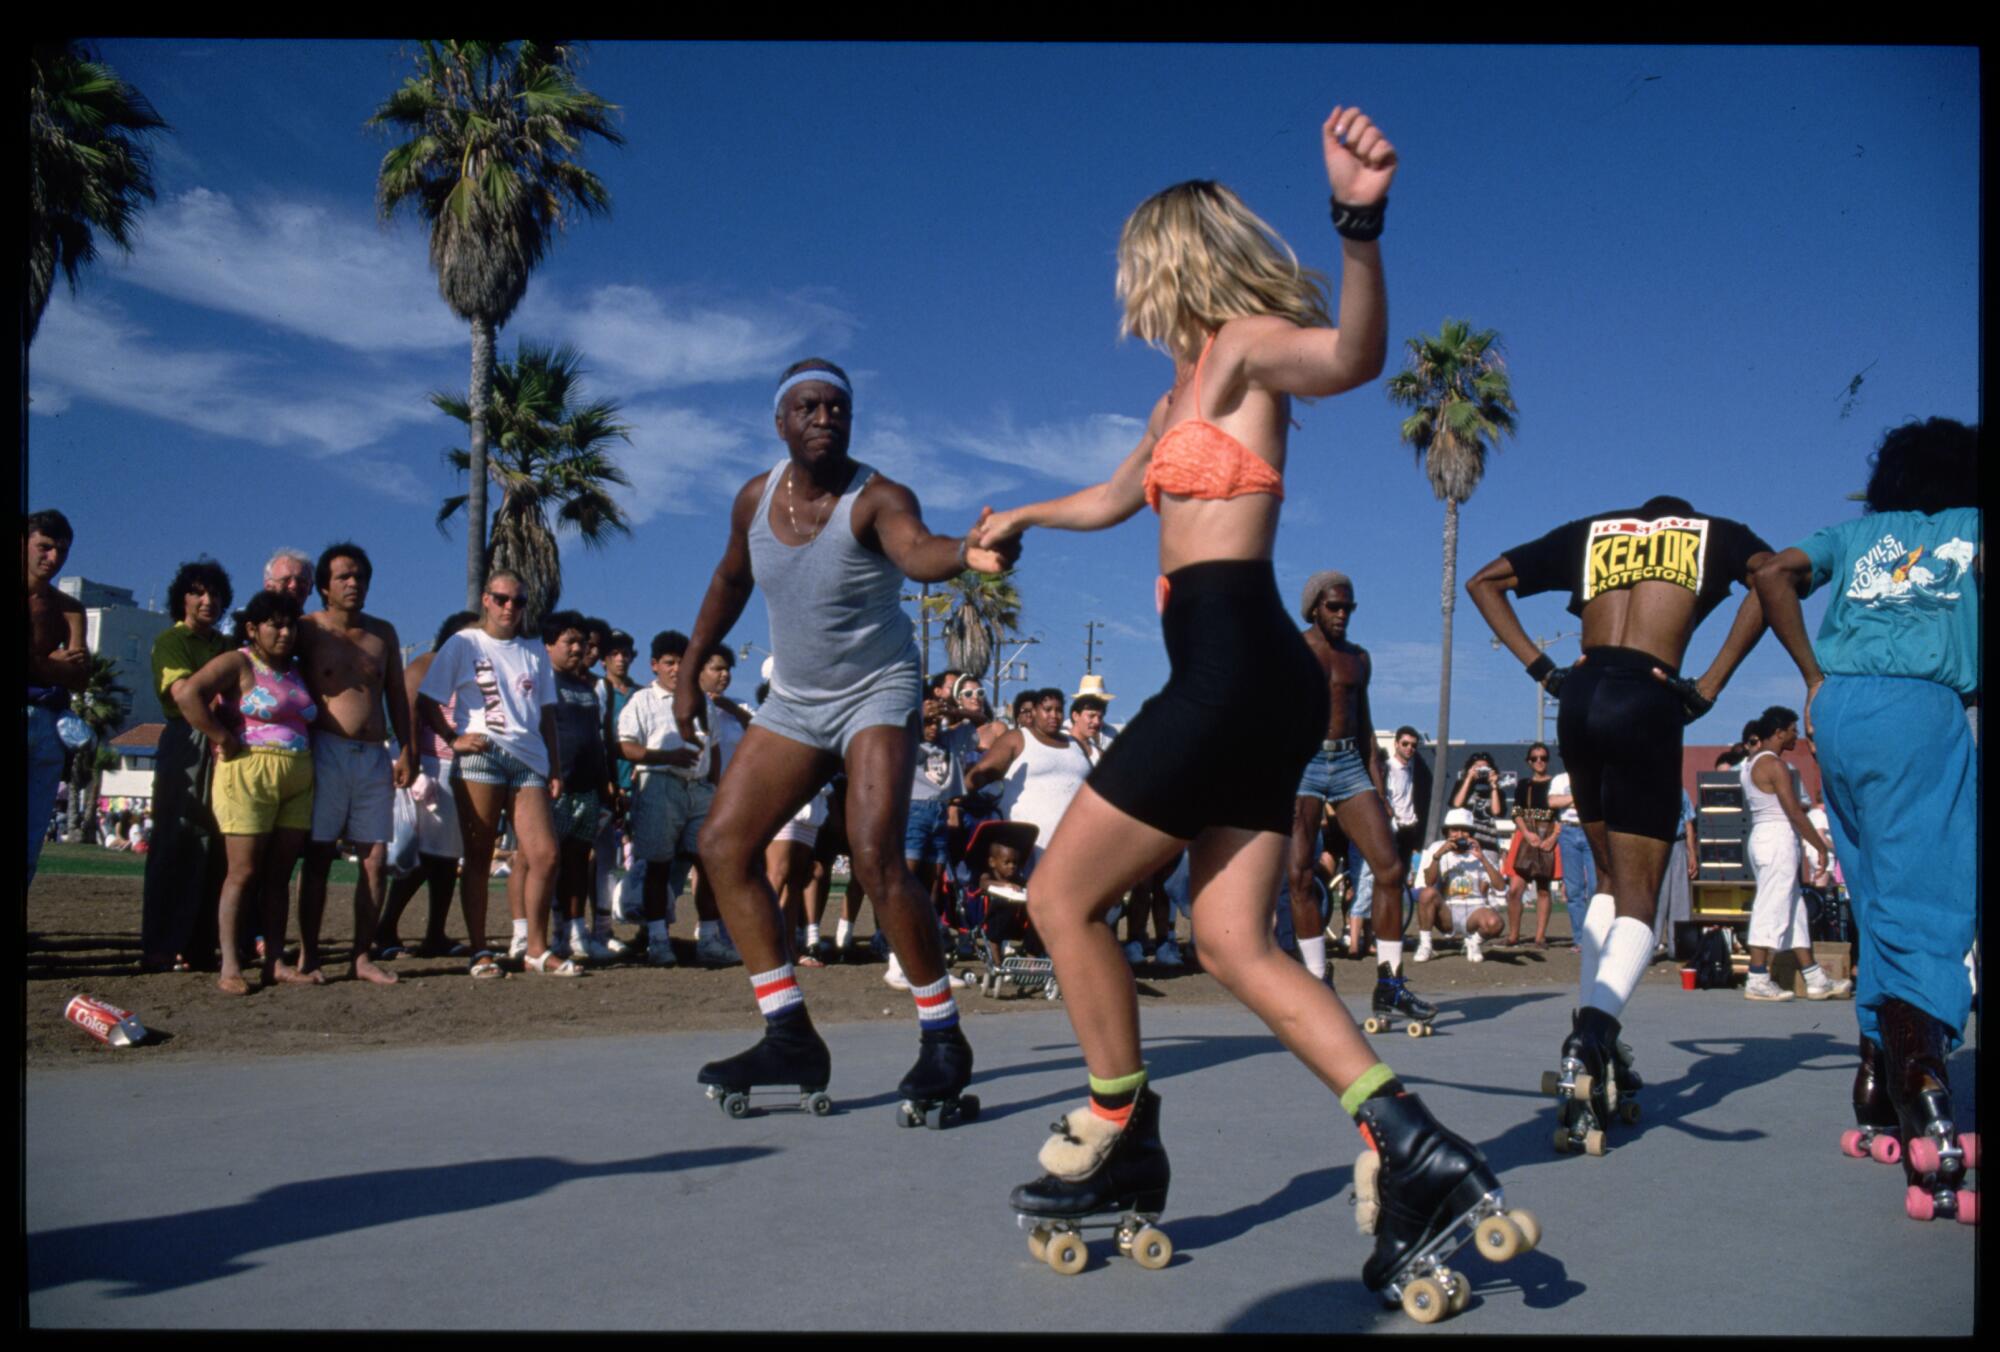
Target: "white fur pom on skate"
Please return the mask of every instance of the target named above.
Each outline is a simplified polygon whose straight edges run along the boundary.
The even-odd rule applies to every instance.
[[[1355,1216],[1359,1233],[1366,1235],[1375,1233],[1379,1214],[1378,1177],[1381,1163],[1379,1153],[1369,1149],[1358,1156],[1355,1163],[1353,1174]]]
[[[1123,1128],[1100,1116],[1086,1106],[1068,1113],[1053,1129],[1054,1133],[1043,1146],[1038,1156],[1038,1162],[1050,1175],[1069,1181],[1081,1180],[1096,1170],[1108,1154]]]

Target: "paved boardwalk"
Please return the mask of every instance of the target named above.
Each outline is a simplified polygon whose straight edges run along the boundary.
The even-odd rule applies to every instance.
[[[1056,1115],[1080,1099],[1083,1070],[1061,1012],[969,1019],[986,1111],[980,1123],[945,1133],[897,1128],[892,1089],[915,1049],[908,1020],[829,1028],[838,1113],[822,1120],[787,1111],[729,1121],[693,1085],[696,1067],[747,1042],[746,1034],[685,1034],[151,1066],[124,1052],[116,1064],[27,1075],[25,1161],[29,1321],[35,1327],[1417,1331],[1358,1284],[1369,1241],[1355,1232],[1347,1199],[1358,1137],[1336,1104],[1246,1013],[1212,1008],[1154,1013],[1146,1042],[1177,1177],[1164,1224],[1179,1252],[1165,1272],[1105,1258],[1101,1239],[1084,1274],[1062,1279],[1031,1260],[1006,1202]],[[1432,1039],[1383,1038],[1386,1059],[1443,1119],[1483,1144],[1510,1196],[1542,1219],[1543,1249],[1502,1267],[1467,1258],[1474,1303],[1439,1330],[1488,1333],[1968,1334],[1973,1328],[1974,1232],[1904,1219],[1897,1171],[1838,1154],[1854,1054],[1851,1004],[1753,1005],[1723,994],[1643,990],[1627,1022],[1647,1084],[1644,1119],[1599,1160],[1552,1155],[1552,1107],[1535,1089],[1567,1026],[1569,995],[1533,989],[1447,1001]],[[1969,1046],[1953,1062],[1964,1112],[1973,1111],[1975,1058]]]

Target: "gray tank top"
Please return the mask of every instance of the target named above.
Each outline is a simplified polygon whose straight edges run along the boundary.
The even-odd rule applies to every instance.
[[[801,546],[789,546],[778,540],[768,524],[772,503],[791,460],[785,459],[771,471],[748,534],[754,581],[763,591],[771,628],[772,692],[794,703],[839,700],[872,684],[882,672],[901,663],[918,664],[913,622],[900,606],[903,572],[885,557],[865,548],[855,537],[851,520],[854,502],[875,471],[858,461],[849,488],[841,495],[817,537]]]

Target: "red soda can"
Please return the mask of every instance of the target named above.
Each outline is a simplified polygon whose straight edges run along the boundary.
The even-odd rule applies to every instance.
[[[71,999],[65,1008],[64,1017],[100,1041],[115,1047],[126,1047],[136,1045],[145,1039],[146,1031],[135,1016],[129,1012],[91,996],[80,995]]]

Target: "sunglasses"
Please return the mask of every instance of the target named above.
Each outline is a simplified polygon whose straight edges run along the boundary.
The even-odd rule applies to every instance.
[[[485,594],[496,606],[505,607],[518,607],[524,605],[524,597],[520,594],[504,594],[489,592]]]
[[[1323,609],[1336,612],[1351,613],[1356,609],[1356,602],[1343,602],[1332,600],[1326,600],[1321,603]]]
[[[1527,758],[1530,763],[1547,763],[1549,758],[1541,755],[1532,755]]]

